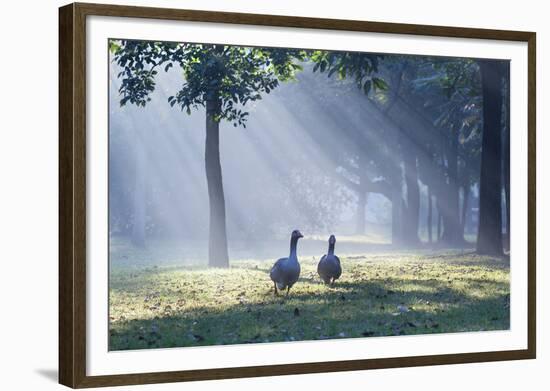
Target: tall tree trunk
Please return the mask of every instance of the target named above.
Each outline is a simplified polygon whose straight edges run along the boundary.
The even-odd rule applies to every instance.
[[[448,183],[443,186],[446,195],[445,200],[445,206],[442,210],[443,224],[443,230],[442,241],[451,246],[462,245],[464,239],[460,234],[459,201],[459,187],[457,182],[458,172],[458,136],[453,128],[450,134],[452,134],[450,142],[446,148],[447,161],[448,163],[447,169]]]
[[[405,148],[403,157],[405,172],[405,180],[407,191],[407,205],[405,217],[402,223],[403,225],[403,237],[407,244],[412,245],[418,244],[419,240],[418,231],[420,203],[420,195],[418,181],[417,158],[411,147],[411,148]]]
[[[466,184],[463,188],[463,198],[461,214],[461,228],[462,236],[464,237],[466,222],[468,215],[469,202],[470,194],[470,187]]]
[[[400,246],[402,243],[402,217],[403,213],[402,210],[402,173],[400,164],[396,162],[392,162],[393,164],[388,165],[386,173],[391,187],[391,207],[392,219],[391,228],[392,246]]]
[[[402,239],[402,231],[401,222],[402,212],[401,208],[402,204],[402,194],[401,187],[393,183],[392,200],[392,245],[397,246],[401,245]]]
[[[442,234],[442,230],[443,216],[441,212],[441,207],[439,198],[437,198],[436,201],[437,208],[438,212],[437,223],[437,242],[440,242],[441,240]]]
[[[501,181],[502,176],[501,143],[502,92],[501,85],[502,75],[501,66],[497,60],[479,60],[482,83],[483,109],[483,127],[481,160],[479,222],[477,245],[477,252],[481,254],[499,255],[503,252],[502,248],[501,195],[502,190]]]
[[[220,144],[219,127],[219,121],[215,117],[220,114],[221,106],[220,98],[216,97],[207,100],[206,105],[206,130],[205,153],[205,164],[209,201],[210,216],[209,225],[209,266],[218,267],[229,267],[229,262],[226,229],[226,217],[225,204],[219,144]]]
[[[132,244],[137,247],[145,247],[146,216],[146,173],[145,171],[147,166],[145,152],[142,146],[138,145],[135,151],[135,171],[133,199],[133,223],[131,235]]]
[[[427,226],[428,240],[431,245],[433,243],[432,230],[432,209],[433,205],[432,198],[432,191],[430,186],[428,186],[428,201],[427,222]]]

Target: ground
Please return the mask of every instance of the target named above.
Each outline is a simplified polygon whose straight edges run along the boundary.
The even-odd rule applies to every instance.
[[[110,266],[110,350],[116,350],[186,346],[230,344],[364,337],[509,329],[509,262],[507,257],[499,258],[481,257],[470,252],[441,250],[437,252],[424,251],[372,253],[362,255],[340,255],[344,273],[333,287],[322,284],[316,272],[317,259],[309,255],[301,258],[302,274],[288,297],[274,295],[269,273],[272,262],[256,260],[232,261],[230,269],[210,269],[202,266],[132,265],[127,261]]]

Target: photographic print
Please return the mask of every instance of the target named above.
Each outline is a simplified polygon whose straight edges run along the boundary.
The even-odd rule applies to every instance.
[[[479,332],[510,329],[510,62],[506,60],[247,46],[209,43],[109,39],[109,182],[109,351],[217,345],[270,343],[349,338],[397,337],[414,334]]]

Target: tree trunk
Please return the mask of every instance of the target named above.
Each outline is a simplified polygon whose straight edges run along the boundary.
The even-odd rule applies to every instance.
[[[402,223],[403,225],[403,237],[407,244],[412,245],[418,244],[419,240],[418,231],[420,203],[420,195],[418,181],[417,159],[411,148],[404,149],[404,156],[403,156],[405,172],[405,180],[407,191],[407,205],[405,218]]]
[[[437,197],[436,202],[438,212],[437,223],[437,242],[440,242],[442,235],[442,227],[443,217],[441,211],[441,207],[439,199]]]
[[[461,214],[461,228],[462,236],[464,237],[466,222],[468,215],[469,202],[470,194],[470,187],[466,184],[463,188],[463,198]]]
[[[392,194],[392,245],[396,246],[401,245],[401,234],[402,230],[401,223],[401,216],[402,194],[400,186],[394,184]]]
[[[133,223],[131,235],[132,244],[137,247],[145,247],[146,216],[146,175],[145,171],[147,166],[145,152],[142,147],[138,146],[135,151],[135,170],[133,202]]]
[[[226,229],[226,217],[225,204],[219,146],[220,141],[219,132],[219,121],[215,117],[220,114],[221,106],[221,102],[217,96],[206,101],[206,130],[205,153],[205,163],[209,202],[210,215],[209,226],[209,266],[216,267],[229,267],[229,262]]]
[[[391,187],[391,207],[392,219],[391,228],[392,246],[400,246],[402,243],[402,180],[402,173],[400,165],[398,162],[392,162],[387,166],[386,171],[387,177]],[[395,147],[396,143],[393,144]]]
[[[502,255],[501,190],[502,167],[501,154],[501,123],[502,111],[501,66],[496,60],[479,60],[482,83],[483,109],[483,127],[480,184],[479,225],[477,243],[477,252],[481,254]]]
[[[463,244],[463,238],[460,234],[459,201],[459,187],[457,182],[458,172],[458,136],[453,128],[451,132],[451,139],[446,148],[446,152],[448,164],[447,169],[448,183],[443,186],[446,195],[445,200],[445,204],[442,209],[443,227],[443,232],[441,240],[448,245],[454,246]]]
[[[428,240],[431,245],[433,243],[432,230],[432,203],[432,191],[430,186],[428,186],[428,201],[427,222],[427,226]]]

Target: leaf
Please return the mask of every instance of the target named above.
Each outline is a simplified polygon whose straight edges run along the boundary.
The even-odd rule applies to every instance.
[[[398,304],[397,309],[400,313],[405,313],[410,311],[408,307],[404,305],[399,305]]]
[[[366,95],[368,95],[370,91],[372,86],[371,81],[372,80],[368,80],[364,83],[363,88],[363,90]]]
[[[384,91],[388,90],[389,86],[388,85],[384,80],[379,78],[373,77],[372,80],[375,89],[379,90]]]

